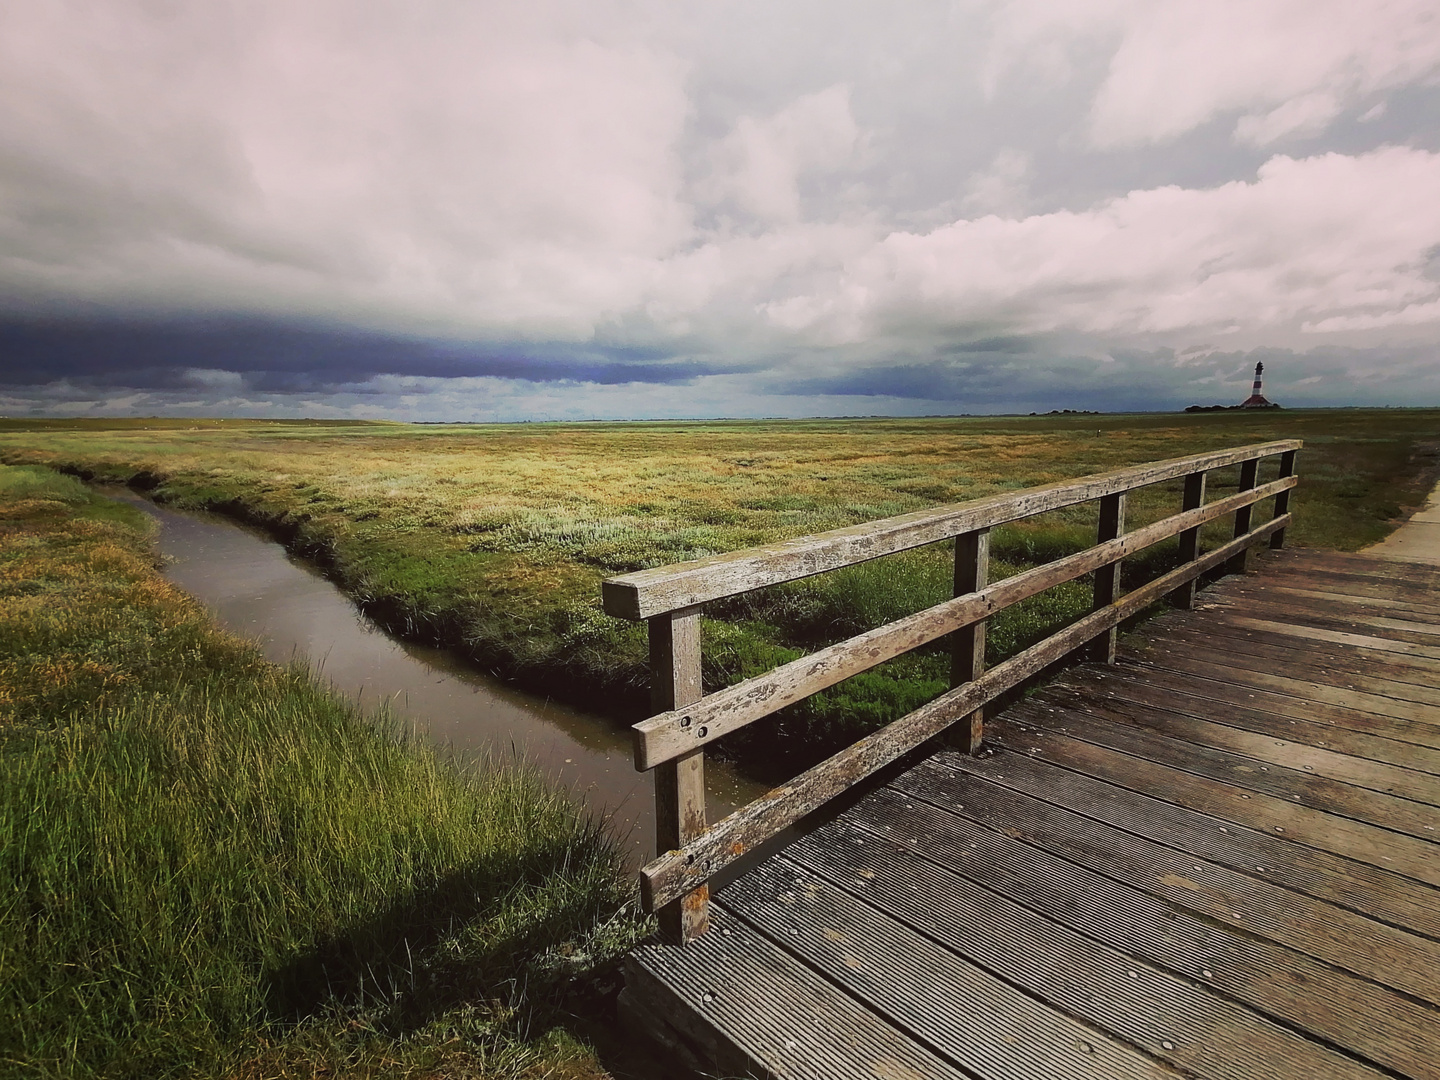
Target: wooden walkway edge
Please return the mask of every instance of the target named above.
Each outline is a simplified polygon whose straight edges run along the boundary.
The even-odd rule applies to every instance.
[[[1440,567],[1371,555],[1282,550],[1265,555],[1261,572],[1234,575],[1197,595],[1194,610],[1163,614],[1120,643],[1117,665],[1084,664],[987,723],[980,756],[938,750],[770,857],[712,896],[709,932],[686,945],[646,944],[628,957],[621,1015],[697,1075],[866,1080],[1173,1077],[1313,1080],[1392,1076],[1440,1080]]]

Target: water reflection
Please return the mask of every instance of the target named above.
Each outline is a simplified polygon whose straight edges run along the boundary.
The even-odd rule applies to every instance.
[[[611,721],[507,687],[474,671],[445,651],[396,641],[375,626],[329,581],[262,533],[217,516],[175,511],[126,492],[114,493],[140,507],[159,522],[159,546],[167,561],[165,576],[209,606],[227,629],[257,641],[267,658],[280,663],[302,655],[338,689],[364,703],[388,702],[395,713],[437,742],[462,752],[528,760],[612,823],[637,865],[654,855],[653,790],[651,775],[634,772],[628,734]],[[761,793],[763,788],[707,761],[708,811],[713,821]]]

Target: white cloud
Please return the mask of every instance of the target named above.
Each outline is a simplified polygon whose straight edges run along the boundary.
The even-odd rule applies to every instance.
[[[1440,72],[1440,15],[1433,0],[1154,0],[1072,0],[1013,0],[992,10],[992,48],[984,77],[992,88],[1008,73],[1047,74],[1055,82],[1071,80],[1082,61],[1111,49],[1105,74],[1092,102],[1089,133],[1097,145],[1111,147],[1169,141],[1227,113],[1244,115],[1236,137],[1260,145],[1282,136],[1319,130],[1342,111],[1370,95],[1407,85],[1434,82]]]
[[[732,131],[713,148],[714,173],[702,184],[701,192],[713,201],[732,199],[741,209],[760,218],[773,221],[795,221],[801,217],[800,179],[806,172],[837,169],[853,161],[861,133],[851,113],[849,88],[840,84],[799,98],[767,118],[740,117]]]
[[[1326,93],[1313,93],[1291,99],[1264,114],[1248,114],[1238,119],[1234,132],[1235,141],[1252,146],[1262,147],[1286,138],[1314,136],[1323,131],[1343,110],[1341,102],[1333,95]]]
[[[971,173],[961,205],[967,213],[978,214],[992,213],[1004,216],[1015,216],[1023,211],[1027,201],[1030,170],[1029,155],[1007,146],[998,153],[987,169]]]
[[[853,341],[902,333],[1059,332],[1118,335],[1237,334],[1253,344],[1281,344],[1296,340],[1300,321],[1325,329],[1327,319],[1416,321],[1399,313],[1434,300],[1440,287],[1424,273],[1429,253],[1440,241],[1440,155],[1393,146],[1359,157],[1330,154],[1299,160],[1277,155],[1264,165],[1253,182],[1233,182],[1200,191],[1166,187],[1130,193],[1083,212],[1065,211],[1014,220],[992,217],[957,222],[925,234],[895,233],[847,265],[824,295],[795,295],[768,309],[778,325],[829,341]]]
[[[1303,328],[1306,332],[1319,333],[1331,333],[1360,330],[1370,330],[1401,326],[1415,326],[1440,322],[1440,298],[1426,303],[1416,303],[1386,311],[1348,315],[1339,315],[1304,324]]]
[[[491,6],[302,4],[205,5],[72,2],[8,6],[0,38],[0,139],[12,164],[0,177],[0,282],[11,292],[56,293],[103,302],[253,307],[363,320],[379,312],[384,319],[567,336],[589,334],[597,317],[635,305],[655,264],[691,235],[677,143],[689,109],[680,61],[650,47],[563,32]]]

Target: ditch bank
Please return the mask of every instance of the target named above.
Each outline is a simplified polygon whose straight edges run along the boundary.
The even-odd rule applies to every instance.
[[[517,758],[533,766],[607,823],[635,866],[654,856],[653,774],[634,771],[629,737],[613,720],[508,686],[484,675],[444,648],[396,639],[314,566],[273,539],[272,531],[235,520],[238,515],[174,510],[126,489],[100,488],[105,494],[134,504],[156,522],[164,576],[211,608],[222,627],[256,642],[267,659],[282,664],[300,656],[307,659],[319,677],[363,706],[382,704],[411,729],[464,758]],[[709,811],[712,821],[761,793],[762,787],[719,762],[707,769]]]

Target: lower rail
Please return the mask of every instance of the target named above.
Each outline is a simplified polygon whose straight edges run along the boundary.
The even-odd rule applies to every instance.
[[[1299,441],[1287,440],[1157,462],[1005,496],[979,500],[609,580],[602,589],[608,612],[649,622],[654,715],[634,727],[636,768],[656,770],[658,857],[639,874],[645,910],[659,912],[664,935],[681,943],[706,932],[709,879],[859,782],[953,726],[959,742],[973,753],[982,745],[984,707],[1082,647],[1101,662],[1114,663],[1118,624],[1166,596],[1184,608],[1192,604],[1197,578],[1218,567],[1243,571],[1247,549],[1263,539],[1278,548],[1291,521],[1289,505]],[[700,604],[946,539],[955,540],[955,596],[942,603],[706,696],[701,685]],[[710,826],[705,819],[703,748],[715,740],[850,677],[927,643],[949,637],[953,654],[951,690]],[[993,583],[988,582],[990,527],[1090,500],[1100,501],[1097,541],[1092,547]],[[984,658],[986,621],[1002,609],[1087,573],[1094,576],[1094,604],[1091,613],[987,671]],[[1126,533],[1126,504],[1129,491],[1183,477],[1184,491],[1180,512]],[[1182,566],[1120,596],[1121,560],[1170,537],[1178,537]],[[1234,539],[1203,555],[1198,553],[1201,527],[1233,513]],[[1236,494],[1205,503],[1206,473],[1239,465]],[[1257,528],[1250,527],[1256,502],[1274,498],[1273,517]],[[1258,483],[1261,459],[1279,456],[1278,476],[1267,484]]]
[[[1183,585],[1235,557],[1256,542],[1282,531],[1291,523],[1288,512],[1127,594],[1121,599],[1097,611],[872,734],[711,826],[694,841],[661,855],[640,871],[642,903],[650,912],[688,894],[755,847],[787,829],[850,787],[940,734],[959,719],[990,702]]]

